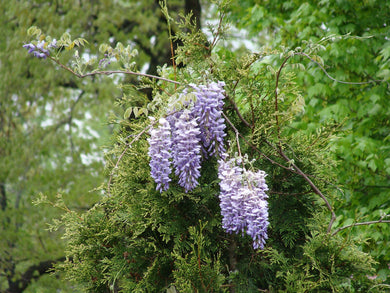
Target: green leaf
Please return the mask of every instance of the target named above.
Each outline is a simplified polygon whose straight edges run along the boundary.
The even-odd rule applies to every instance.
[[[376,163],[374,159],[373,159],[369,161],[368,166],[371,170],[375,172],[377,170],[377,166]]]
[[[127,108],[123,116],[124,119],[128,119],[132,113],[133,109],[134,108],[131,107]]]

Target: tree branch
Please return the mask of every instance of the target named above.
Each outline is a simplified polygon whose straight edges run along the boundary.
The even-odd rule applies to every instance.
[[[8,278],[9,287],[6,291],[6,293],[21,293],[30,285],[33,280],[37,279],[43,275],[47,273],[52,269],[54,264],[65,260],[65,257],[64,257],[54,260],[41,261],[38,265],[32,265],[24,272],[20,278],[14,281],[12,279],[13,275]]]
[[[319,189],[303,171],[294,163],[292,161],[283,151],[281,147],[280,146],[278,151],[281,156],[285,161],[289,163],[292,168],[297,174],[301,175],[304,179],[311,187],[314,193],[315,193],[321,197],[329,211],[331,212],[331,219],[328,226],[327,233],[330,233],[333,224],[336,219],[336,216],[331,205],[324,195]],[[271,146],[271,147],[276,148],[276,147],[266,140],[266,143]]]
[[[383,80],[373,80],[365,82],[351,82],[338,80],[331,76],[327,71],[322,65],[307,54],[302,52],[295,52],[294,55],[298,55],[303,56],[307,58],[311,61],[318,65],[328,78],[338,83],[352,85],[363,85],[373,83],[383,82]]]
[[[336,235],[339,232],[345,229],[357,226],[368,225],[383,223],[390,223],[390,220],[382,220],[386,217],[390,216],[390,215],[383,215],[379,220],[373,221],[361,222],[348,225],[341,227],[336,230],[332,233],[332,236]]]
[[[101,75],[124,74],[145,77],[153,79],[156,79],[180,85],[182,83],[159,76],[138,72],[121,70],[103,71],[95,71],[84,74],[80,74],[76,72],[69,67],[63,64],[53,57],[48,55],[48,58],[52,60],[61,67],[79,78],[84,78],[89,76],[100,75]]]
[[[6,211],[5,210],[7,206],[7,199],[5,187],[5,182],[0,182],[0,208],[2,211]]]

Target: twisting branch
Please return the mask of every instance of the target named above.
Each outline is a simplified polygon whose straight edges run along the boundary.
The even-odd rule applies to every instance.
[[[239,118],[245,125],[246,126],[250,128],[254,128],[253,127],[249,122],[247,122],[241,114],[236,103],[234,101],[229,95],[225,94],[225,97],[227,97],[229,101],[232,105],[236,113]]]
[[[305,180],[311,187],[315,193],[321,197],[321,198],[325,203],[328,209],[331,213],[331,219],[328,226],[327,233],[330,233],[333,224],[336,219],[336,216],[333,209],[331,205],[327,199],[324,195],[319,189],[303,171],[293,163],[291,163],[291,160],[285,155],[283,151],[280,151],[281,156],[288,162],[292,164],[290,165],[296,170],[298,174],[302,176]]]
[[[318,65],[328,78],[338,83],[352,85],[363,85],[373,83],[383,82],[383,80],[374,80],[363,82],[351,82],[338,80],[331,76],[327,71],[322,65],[307,54],[302,52],[295,52],[294,55],[298,55],[303,56],[307,58],[311,61]]]
[[[368,225],[383,223],[390,223],[390,220],[384,220],[385,217],[389,217],[390,215],[386,215],[388,214],[381,216],[379,220],[355,223],[341,227],[336,230],[332,233],[332,236],[336,235],[339,232],[345,229],[357,226]]]
[[[100,75],[124,74],[131,75],[146,77],[148,78],[161,80],[164,81],[180,85],[182,83],[173,80],[158,76],[139,72],[121,70],[103,71],[95,71],[84,74],[80,74],[76,72],[69,67],[63,64],[55,58],[51,56],[47,57],[52,60],[59,65],[59,66],[68,71],[79,78],[84,78],[89,76]]]
[[[281,65],[276,75],[275,90],[275,110],[277,130],[278,142],[279,148],[281,151],[281,146],[280,127],[279,121],[278,106],[278,90],[279,80],[282,69],[283,69],[287,62],[293,55],[288,55],[290,56],[287,56]]]
[[[329,79],[342,84],[359,85],[374,83],[380,81],[356,82],[347,82],[338,80],[332,77],[321,64],[305,53],[297,52],[288,55],[283,61],[276,74],[275,91],[275,104],[276,122],[278,141],[278,145],[277,150],[280,155],[285,161],[289,163],[296,173],[302,176],[305,180],[311,187],[314,193],[320,196],[331,213],[331,219],[328,226],[327,232],[330,233],[333,224],[336,218],[334,211],[331,205],[327,199],[324,195],[305,173],[284,153],[281,142],[280,131],[280,127],[278,111],[279,110],[278,103],[278,88],[280,76],[282,70],[286,65],[288,60],[292,57],[296,55],[304,56],[319,66]],[[333,235],[342,230],[352,226],[372,224],[373,223],[381,223],[385,221],[381,218],[379,221],[375,221],[362,223],[358,223],[341,228],[335,231],[332,235]],[[267,141],[267,144],[275,148],[271,143]]]
[[[329,211],[331,212],[331,218],[330,222],[328,226],[327,232],[330,233],[333,224],[336,219],[336,216],[331,205],[327,199],[324,195],[319,189],[311,180],[307,174],[306,174],[285,154],[281,148],[277,148],[272,144],[269,141],[265,140],[267,144],[277,150],[280,155],[284,160],[290,164],[291,168],[290,170],[295,172],[304,178],[305,181],[309,184],[313,191],[315,193],[321,197]]]

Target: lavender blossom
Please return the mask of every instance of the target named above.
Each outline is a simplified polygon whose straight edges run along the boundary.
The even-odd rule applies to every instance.
[[[58,40],[54,39],[52,41],[48,46],[49,50],[51,48],[57,48],[57,41]]]
[[[149,155],[151,158],[150,163],[151,171],[151,175],[154,180],[157,184],[156,189],[161,192],[167,190],[169,187],[169,183],[171,180],[169,176],[171,172],[171,149],[172,147],[171,130],[170,126],[167,120],[162,117],[159,121],[159,127],[155,129],[153,127],[150,132],[151,137],[148,139],[149,145]]]
[[[178,184],[184,188],[187,193],[198,185],[198,179],[200,176],[200,162],[201,158],[200,153],[200,143],[199,139],[200,131],[196,119],[192,118],[188,110],[184,110],[180,117],[175,122],[173,133],[173,161],[175,169],[175,174],[180,177]]]
[[[28,53],[33,54],[35,57],[40,58],[46,59],[46,57],[50,54],[48,50],[45,47],[45,42],[43,41],[41,41],[37,43],[37,45],[30,43],[23,45],[24,48],[28,49]]]
[[[266,239],[268,239],[267,228],[269,224],[268,219],[268,204],[266,200],[268,197],[265,193],[268,189],[265,180],[266,175],[264,171],[259,171],[255,173],[251,171],[246,171],[244,168],[237,166],[237,159],[231,159],[227,161],[224,158],[219,160],[219,165],[220,193],[220,201],[221,213],[223,217],[222,221],[222,225],[226,232],[231,233],[246,232],[253,240],[253,245],[254,249],[260,248],[263,249],[265,244]]]
[[[268,239],[267,228],[269,224],[268,219],[268,204],[266,199],[269,197],[264,192],[268,190],[265,180],[266,173],[260,170],[256,173],[249,171],[245,172],[246,177],[244,183],[245,188],[243,188],[244,198],[244,216],[246,220],[246,233],[254,240],[253,246],[255,249],[259,248],[263,249],[265,244],[266,239]]]
[[[224,132],[225,128],[224,119],[222,116],[222,111],[224,103],[223,87],[226,83],[222,82],[217,83],[213,82],[207,86],[202,85],[198,86],[191,84],[190,86],[195,89],[195,94],[197,98],[192,113],[195,117],[199,117],[199,125],[201,132],[201,137],[202,147],[204,154],[212,156],[217,152],[221,154],[225,152],[224,143],[224,138],[226,134]]]
[[[230,233],[234,232],[236,233],[244,228],[245,224],[244,218],[241,212],[239,212],[243,210],[243,203],[240,191],[242,187],[242,168],[236,165],[235,159],[231,159],[227,161],[220,159],[219,161],[218,176],[220,180],[220,203],[221,213],[223,217],[222,220],[222,226],[226,232]]]

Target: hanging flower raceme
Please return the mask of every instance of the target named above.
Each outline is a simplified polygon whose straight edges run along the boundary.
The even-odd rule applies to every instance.
[[[235,232],[236,233],[245,228],[245,221],[241,212],[243,209],[243,200],[241,199],[242,177],[242,168],[236,165],[236,160],[234,159],[229,160],[221,159],[219,161],[218,176],[220,180],[220,195],[219,193],[221,213],[223,217],[222,220],[222,226],[225,231],[229,233]]]
[[[225,131],[225,122],[222,116],[224,93],[223,87],[225,83],[220,81],[217,83],[213,82],[206,86],[204,85],[197,86],[193,84],[189,84],[195,91],[194,93],[197,98],[192,111],[194,117],[199,117],[199,125],[201,132],[201,139],[203,151],[206,156],[210,155],[211,156],[217,152],[221,154],[225,152],[224,143]]]
[[[265,180],[266,173],[263,171],[254,172],[245,170],[244,168],[237,165],[241,165],[241,159],[234,159],[226,160],[226,154],[219,162],[218,176],[220,180],[220,201],[221,213],[223,217],[222,221],[222,225],[226,232],[231,233],[246,232],[253,240],[253,245],[254,249],[260,248],[263,249],[267,238],[267,228],[269,224],[268,219],[268,205],[267,200],[268,196],[264,192],[268,190]]]
[[[156,189],[161,192],[167,190],[169,187],[169,183],[171,180],[169,176],[171,172],[171,149],[172,147],[171,130],[170,126],[168,122],[165,118],[159,118],[159,126],[156,128],[152,128],[150,132],[151,137],[148,139],[149,145],[149,155],[151,158],[150,163],[151,171],[151,175],[154,180],[157,184]]]
[[[161,191],[168,189],[170,169],[168,153],[171,154],[175,171],[175,175],[179,177],[178,184],[184,188],[187,193],[198,185],[198,180],[200,176],[201,160],[201,148],[206,158],[213,155],[220,155],[224,153],[225,122],[222,116],[224,84],[223,82],[213,82],[206,86],[202,85],[198,86],[191,84],[190,87],[195,91],[189,92],[189,88],[184,89],[180,95],[173,100],[169,102],[167,109],[168,112],[164,124],[171,126],[168,132],[168,127],[163,126],[165,132],[161,129],[152,130],[151,134],[156,135],[156,131],[161,138],[155,140],[152,135],[149,141],[155,145],[150,145],[151,166],[152,176],[157,184],[157,189]],[[171,134],[172,148],[167,147],[168,142],[162,142],[167,139],[169,131]],[[164,154],[159,154],[159,150],[164,150]],[[156,165],[162,164],[161,168]]]
[[[265,244],[266,239],[268,239],[267,228],[269,224],[268,219],[268,204],[267,200],[268,196],[264,193],[269,189],[264,179],[266,175],[264,171],[260,170],[255,173],[251,171],[244,171],[244,177],[245,177],[243,186],[244,208],[244,217],[246,221],[246,232],[253,240],[253,246],[255,249],[259,248],[263,249]]]
[[[200,176],[201,159],[200,150],[200,137],[199,139],[200,131],[196,119],[191,116],[189,110],[185,110],[175,122],[175,128],[173,132],[173,161],[175,169],[175,173],[179,178],[179,185],[183,187],[187,193],[198,185],[198,179]]]

